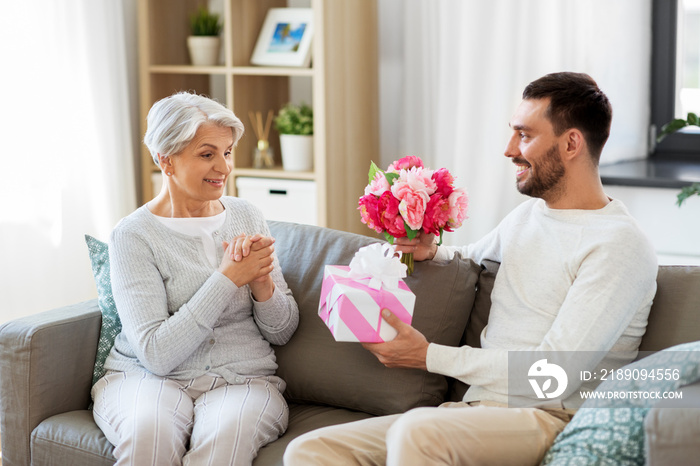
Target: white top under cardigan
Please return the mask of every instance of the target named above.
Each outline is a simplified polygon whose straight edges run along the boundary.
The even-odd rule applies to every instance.
[[[155,216],[156,219],[172,230],[190,236],[197,237],[202,243],[203,248],[207,258],[214,268],[218,268],[220,262],[217,262],[217,248],[221,246],[220,242],[214,241],[214,233],[222,227],[226,219],[226,212],[225,209],[222,213],[208,217],[189,217],[185,218],[173,217],[165,217]]]
[[[273,374],[277,367],[271,344],[286,344],[298,325],[298,308],[285,282],[276,257],[272,276],[275,286],[273,296],[265,302],[254,301],[247,285],[239,288],[207,260],[201,239],[173,231],[161,223],[146,207],[142,206],[119,223],[111,235],[109,249],[113,295],[123,327],[105,363],[105,369],[118,371],[143,370],[177,379],[190,379],[209,373],[219,374],[230,383],[243,383],[244,376]],[[222,260],[224,251],[220,243],[241,233],[270,235],[267,225],[259,210],[246,201],[224,196],[221,200],[226,212],[225,223],[212,234],[218,264]]]
[[[486,259],[501,262],[492,293],[492,305],[487,326],[481,334],[481,349],[465,346],[459,348],[430,344],[427,355],[428,371],[451,376],[471,385],[463,401],[487,400],[508,403],[508,350],[629,352],[634,358],[646,328],[649,311],[656,291],[657,259],[651,244],[620,201],[614,200],[600,210],[557,210],[548,208],[542,199],[532,199],[520,205],[504,219],[498,227],[478,242],[466,247],[439,247],[435,260],[451,258],[457,251],[479,263]],[[579,381],[570,380],[565,396],[578,397],[577,388],[587,389]],[[587,361],[587,369],[604,366],[608,361],[594,360],[597,353],[592,353],[593,360]],[[564,400],[564,407],[577,407],[570,403]],[[627,361],[616,361],[617,366]]]

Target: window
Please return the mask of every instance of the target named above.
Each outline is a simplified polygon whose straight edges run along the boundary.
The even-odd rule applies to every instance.
[[[677,73],[677,84],[679,100],[676,105],[676,115],[685,118],[688,112],[700,113],[700,0],[684,0],[682,3],[683,7],[679,9],[679,15],[678,19],[679,25],[677,37],[679,54]]]
[[[652,21],[652,41],[651,106],[652,124],[658,129],[673,118],[680,117],[685,118],[689,111],[700,112],[700,58],[700,0],[653,0]],[[700,129],[690,128],[669,136],[654,148],[652,157],[700,162]]]

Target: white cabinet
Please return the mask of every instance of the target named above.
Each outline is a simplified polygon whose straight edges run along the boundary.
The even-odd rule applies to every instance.
[[[317,210],[316,183],[313,181],[266,178],[239,177],[235,180],[238,197],[248,200],[262,211],[266,219],[314,225],[318,225]]]

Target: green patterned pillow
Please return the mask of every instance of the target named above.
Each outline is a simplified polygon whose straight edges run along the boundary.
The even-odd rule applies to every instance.
[[[98,296],[98,304],[102,314],[101,330],[93,373],[93,385],[105,374],[104,365],[105,360],[113,345],[116,337],[121,331],[122,326],[118,315],[113,297],[110,276],[110,268],[108,250],[108,245],[88,235],[84,235],[88,247],[93,273],[97,288]]]
[[[644,440],[644,419],[651,408],[660,400],[645,398],[610,400],[590,399],[584,403],[572,420],[556,439],[553,445],[545,456],[542,465],[553,466],[604,465],[617,466],[641,466],[645,464]],[[645,369],[649,371],[660,368],[678,371],[678,380],[610,380],[604,382],[595,390],[599,392],[625,392],[629,391],[656,392],[675,391],[681,387],[700,380],[700,341],[675,346],[656,353],[624,367],[624,369]]]

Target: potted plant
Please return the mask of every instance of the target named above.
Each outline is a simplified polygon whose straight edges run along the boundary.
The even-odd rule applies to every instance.
[[[222,26],[218,14],[210,12],[206,7],[200,6],[196,12],[190,16],[190,30],[191,34],[187,40],[188,47],[192,64],[200,66],[211,66],[218,64],[220,45],[219,33],[221,32]]]
[[[700,126],[700,119],[696,113],[689,112],[686,119],[675,119],[665,124],[662,128],[657,138],[657,143],[662,141],[666,136],[688,126]],[[677,205],[680,207],[686,199],[694,195],[700,195],[700,183],[693,183],[692,185],[684,187],[678,195],[677,198]]]
[[[288,102],[278,113],[274,120],[275,128],[280,134],[280,146],[284,170],[292,171],[311,171],[313,167],[313,110],[307,104],[296,105]]]

